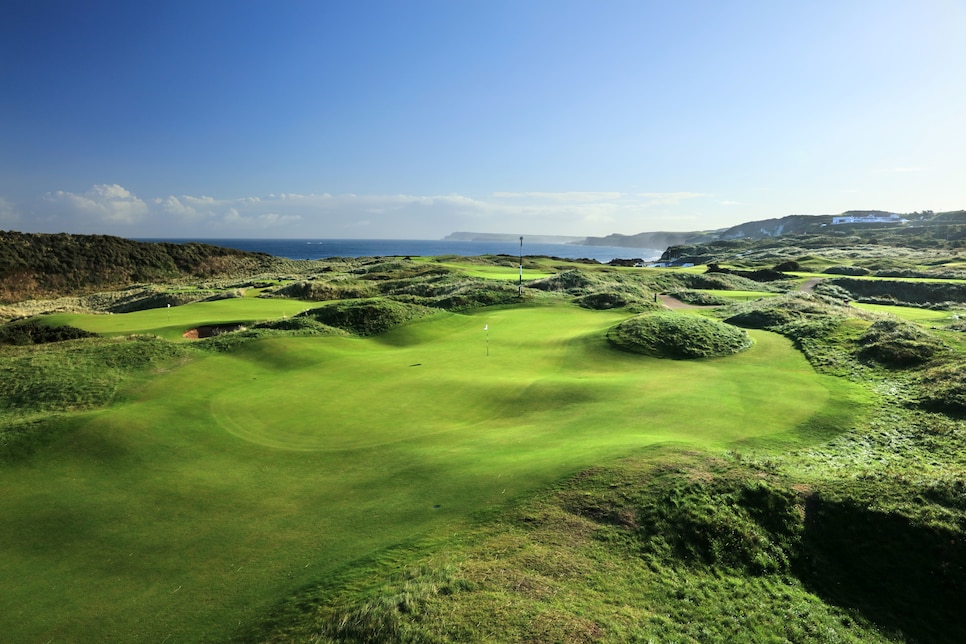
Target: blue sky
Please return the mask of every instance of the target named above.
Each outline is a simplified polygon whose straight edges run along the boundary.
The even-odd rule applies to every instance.
[[[170,237],[439,238],[452,231],[585,235],[711,229],[788,214],[832,214],[851,209],[952,210],[966,206],[966,0],[704,1],[360,1],[90,2],[32,0],[0,8],[0,229]]]

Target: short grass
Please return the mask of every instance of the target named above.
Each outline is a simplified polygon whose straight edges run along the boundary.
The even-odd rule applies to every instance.
[[[213,325],[233,323],[248,323],[294,315],[319,304],[287,299],[266,299],[245,297],[195,303],[169,308],[159,308],[121,314],[100,314],[61,313],[44,316],[40,320],[52,325],[68,325],[108,336],[139,334],[152,334],[170,340],[181,340],[184,332],[202,325]]]
[[[936,310],[905,306],[871,304],[867,303],[853,302],[852,306],[868,311],[876,313],[892,315],[907,320],[915,322],[934,322],[951,321],[956,313],[951,311]]]
[[[708,289],[694,289],[716,296],[735,301],[746,301],[778,296],[780,293],[761,291],[728,290]]]
[[[514,267],[477,263],[441,262],[446,266],[457,270],[466,276],[486,279],[503,280],[517,280],[521,277],[518,265]],[[558,272],[550,268],[534,268],[525,266],[523,272],[524,281],[550,276]]]
[[[884,633],[858,611],[828,602],[795,574],[802,535],[798,528],[805,499],[776,476],[745,464],[742,458],[660,446],[590,469],[509,509],[492,522],[448,538],[444,543],[427,543],[422,555],[415,547],[386,552],[331,583],[309,590],[277,613],[269,641],[358,642],[385,641],[686,642],[884,642],[900,640]],[[752,554],[775,568],[749,573],[741,558]]]
[[[756,343],[748,352],[722,359],[681,363],[621,353],[608,347],[604,333],[627,315],[557,306],[485,310],[473,315],[439,314],[374,338],[275,338],[249,343],[233,353],[205,356],[124,391],[113,408],[60,419],[62,438],[46,450],[0,469],[0,579],[18,581],[0,586],[0,630],[9,641],[107,641],[227,639],[247,630],[284,597],[396,544],[430,534],[450,535],[479,515],[581,469],[651,445],[668,444],[714,449],[753,442],[763,449],[812,444],[837,428],[853,426],[862,410],[862,395],[850,384],[816,374],[786,338],[752,331]],[[196,323],[257,317],[226,302],[204,305]],[[144,329],[164,328],[164,309],[144,322]]]

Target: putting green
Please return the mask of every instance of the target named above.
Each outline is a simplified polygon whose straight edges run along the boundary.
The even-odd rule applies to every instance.
[[[477,513],[604,460],[670,441],[705,447],[726,446],[755,437],[794,437],[818,416],[835,413],[842,427],[853,421],[850,384],[817,375],[784,338],[759,331],[754,348],[742,354],[713,361],[662,361],[612,350],[603,335],[624,314],[560,307],[484,310],[474,315],[438,314],[376,338],[278,338],[251,343],[241,351],[201,358],[125,394],[125,402],[105,412],[80,417],[61,441],[32,459],[0,470],[0,580],[0,629],[10,641],[224,640],[257,621],[280,599],[382,549],[430,532],[451,532]]]

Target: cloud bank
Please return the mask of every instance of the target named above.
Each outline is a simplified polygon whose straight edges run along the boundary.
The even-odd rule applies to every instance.
[[[640,232],[684,202],[706,196],[700,193],[544,192],[496,192],[481,198],[455,194],[441,195],[277,194],[231,198],[185,195],[143,198],[117,184],[100,184],[80,194],[61,190],[44,195],[32,219],[41,232],[103,233],[134,237],[183,237],[212,238],[251,237],[302,238],[386,238],[435,239],[457,231],[576,235],[605,235],[614,232]],[[14,212],[12,205],[0,201],[0,218]]]

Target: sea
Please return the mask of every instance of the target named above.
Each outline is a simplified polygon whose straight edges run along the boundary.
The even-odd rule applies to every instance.
[[[519,256],[521,252],[521,244],[517,241],[502,242],[498,241],[406,240],[371,239],[258,239],[166,238],[143,238],[138,241],[182,243],[195,242],[253,252],[263,252],[274,256],[292,259],[322,259],[336,257],[433,256],[447,255],[472,256],[499,254]],[[526,256],[549,256],[570,259],[591,259],[606,263],[614,259],[636,259],[652,261],[660,257],[662,250],[555,243],[529,243],[524,236],[522,254]]]

